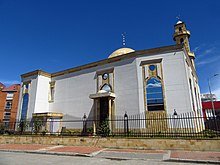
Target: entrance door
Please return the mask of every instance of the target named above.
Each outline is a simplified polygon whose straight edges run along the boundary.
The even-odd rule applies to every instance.
[[[100,124],[105,120],[108,118],[109,114],[109,104],[108,97],[102,97],[104,98],[100,98]]]

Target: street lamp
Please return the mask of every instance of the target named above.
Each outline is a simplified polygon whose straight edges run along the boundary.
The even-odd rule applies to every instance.
[[[174,110],[174,114],[173,112],[174,120],[173,126],[174,128],[174,132],[176,136],[177,130],[178,127],[177,126],[178,118],[177,120],[178,115],[175,109]]]
[[[125,112],[124,117],[124,133],[128,135],[129,130],[128,121],[128,117],[127,112]]]
[[[214,105],[213,98],[211,90],[210,80],[214,77],[218,76],[220,74],[214,74],[212,77],[208,78],[208,82],[209,90],[211,98],[212,108],[212,112],[214,118],[215,116],[215,110]]]
[[[85,135],[87,130],[87,126],[86,121],[87,117],[85,113],[84,114],[82,120],[83,118],[83,134]]]

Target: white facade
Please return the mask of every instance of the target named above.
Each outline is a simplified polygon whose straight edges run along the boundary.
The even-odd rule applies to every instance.
[[[112,67],[114,75],[114,89],[115,97],[114,101],[115,105],[115,115],[123,115],[125,111],[129,114],[138,114],[146,112],[144,92],[144,85],[142,67],[141,63],[161,59],[162,72],[164,85],[164,95],[165,111],[169,114],[173,114],[174,108],[178,113],[193,112],[193,101],[196,111],[201,110],[201,103],[193,91],[191,96],[191,91],[189,81],[191,78],[192,88],[197,88],[197,93],[199,97],[199,89],[196,75],[192,75],[192,68],[187,62],[187,56],[183,50],[177,50],[175,51],[171,50],[171,52],[149,55],[144,53],[138,56],[134,56],[127,58],[125,54],[122,60],[92,67],[58,76],[50,77],[47,75],[38,74],[23,78],[23,83],[29,82],[29,100],[27,118],[32,118],[32,113],[38,113],[55,112],[64,114],[64,119],[81,119],[84,113],[93,117],[95,107],[93,99],[90,99],[88,95],[97,93],[97,72],[107,70]],[[51,103],[48,99],[50,94],[50,84],[51,80],[55,82],[54,100]],[[21,104],[19,111],[21,111],[22,107]],[[22,96],[21,98],[20,97],[22,103]]]
[[[192,112],[195,116],[202,116],[202,111],[200,97],[200,90],[198,84],[198,78],[195,70],[194,61],[195,55],[189,50],[188,38],[190,34],[185,28],[185,24],[181,23],[175,25],[176,28],[174,36],[174,40],[178,43],[176,45],[138,51],[128,48],[121,48],[112,53],[107,59],[82,66],[77,67],[58,72],[52,74],[39,70],[27,73],[22,75],[22,93],[20,100],[17,119],[26,119],[30,120],[34,116],[43,117],[50,120],[61,120],[71,120],[82,119],[84,113],[90,119],[95,120],[114,119],[118,116],[123,116],[125,112],[129,115],[147,114],[146,117],[156,114],[163,115],[173,115],[175,111],[179,115]],[[58,129],[58,125],[50,127]],[[186,33],[181,33],[183,29]],[[141,125],[145,128],[145,123]],[[195,126],[194,122],[190,125]],[[179,43],[184,42],[184,45]]]

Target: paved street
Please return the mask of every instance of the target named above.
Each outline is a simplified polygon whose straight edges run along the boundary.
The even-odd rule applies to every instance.
[[[0,165],[35,165],[44,164],[46,165],[51,164],[55,165],[62,164],[68,165],[71,164],[81,164],[79,165],[88,164],[104,164],[144,164],[179,164],[200,163],[204,164],[205,163],[220,164],[220,152],[213,152],[191,151],[183,151],[153,150],[146,150],[124,149],[103,148],[92,146],[73,146],[53,145],[31,144],[0,144]]]
[[[89,165],[107,165],[111,164],[118,165],[130,165],[128,164],[135,165],[141,165],[145,164],[154,165],[170,165],[174,164],[185,165],[189,165],[189,163],[185,163],[167,162],[162,162],[161,160],[157,159],[152,160],[134,159],[123,159],[123,157],[120,158],[122,159],[114,159],[99,157],[89,157],[69,156],[60,156],[56,155],[38,154],[28,153],[8,152],[0,152],[0,165]]]

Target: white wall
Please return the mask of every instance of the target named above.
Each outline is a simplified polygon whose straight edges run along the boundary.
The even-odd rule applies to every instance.
[[[192,89],[192,96],[191,94],[191,90],[189,91],[190,95],[191,106],[192,104],[193,106],[192,99],[194,103],[195,112],[199,115],[202,115],[202,107],[200,95],[200,89],[198,84],[198,80],[196,76],[192,74],[192,68],[187,65],[186,66],[187,74],[187,78],[190,79],[191,79]],[[195,92],[194,87],[195,89],[196,87],[196,95]]]
[[[137,58],[137,68],[138,80],[139,98],[139,102],[140,112],[144,111],[145,110],[144,103],[144,96],[142,68],[143,67],[139,64],[143,61],[162,59],[162,70],[164,86],[165,104],[168,114],[173,114],[175,108],[178,113],[192,112],[190,111],[192,111],[189,93],[189,88],[186,70],[185,69],[185,55],[183,51],[168,53],[161,54],[148,56]]]
[[[49,88],[49,83],[51,79],[47,77],[40,75],[39,75],[37,79],[36,91],[36,95],[35,102],[34,111],[32,112],[37,113],[49,112],[49,104],[48,100]],[[31,105],[31,102],[30,103]]]
[[[94,101],[88,97],[91,94],[95,94],[97,87],[96,72],[104,69],[114,68],[114,91],[116,96],[115,101],[115,105],[116,115],[124,115],[125,111],[130,115],[137,114],[145,112],[144,101],[144,93],[143,76],[141,62],[144,61],[158,59],[162,59],[162,71],[164,80],[164,87],[165,103],[168,114],[173,114],[175,108],[178,114],[192,111],[188,79],[189,78],[187,65],[185,61],[185,55],[183,51],[179,51],[177,52],[167,53],[155,55],[149,55],[127,59],[79,71],[51,78],[55,83],[55,89],[54,102],[50,103],[48,101],[49,86],[50,78],[40,75],[37,77],[32,77],[29,103],[28,116],[32,116],[32,113],[53,112],[64,113],[64,120],[69,119],[82,119],[84,112],[88,117],[93,117]]]
[[[164,83],[167,105],[167,110],[169,114],[173,114],[174,110],[175,109],[178,114],[189,112],[193,111],[192,110],[190,98],[190,94],[189,89],[190,91],[189,85],[189,81],[187,77],[187,73],[185,69],[186,62],[185,61],[185,55],[183,51],[179,52],[178,52],[170,54],[168,58],[164,59],[163,64]]]
[[[23,92],[22,83],[21,85],[19,97],[18,108],[16,116],[16,120],[19,121],[21,116],[22,105],[23,99],[22,100]]]
[[[96,91],[96,83],[95,74],[96,72],[89,70],[85,70],[83,71],[71,73],[66,75],[53,78],[53,81],[55,81],[55,89],[54,102],[50,104],[50,111],[56,112],[60,112],[64,114],[64,120],[67,119],[77,119],[82,118],[85,112],[87,116],[93,114],[90,114],[93,107],[93,100],[89,98],[89,95],[95,93]]]
[[[116,99],[115,97],[116,113],[118,115],[124,115],[125,111],[130,115],[134,114],[138,114],[140,113],[139,108],[139,101],[138,86],[137,71],[136,62],[134,58],[130,58],[132,59],[128,59],[118,62],[114,63],[115,69],[115,73],[114,71],[115,77],[115,89]]]
[[[54,102],[50,104],[50,111],[57,112],[62,112],[64,115],[64,119],[77,119],[82,118],[84,113],[88,116],[92,117],[93,115],[94,101],[88,97],[91,94],[96,94],[96,88],[97,83],[96,76],[96,71],[103,70],[114,67],[114,90],[116,95],[115,102],[116,115],[124,115],[125,111],[126,111],[130,114],[134,113],[137,114],[139,109],[138,103],[137,80],[135,59],[129,59],[125,60],[92,68],[90,69],[86,69],[81,71],[68,74],[61,76],[55,77],[51,80],[55,81],[55,93]]]

